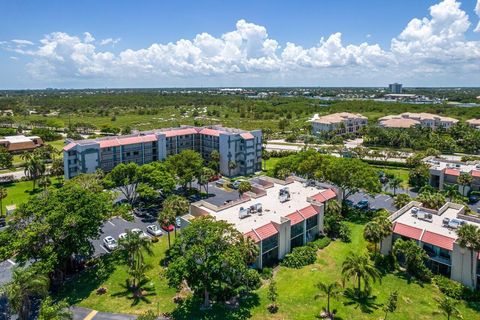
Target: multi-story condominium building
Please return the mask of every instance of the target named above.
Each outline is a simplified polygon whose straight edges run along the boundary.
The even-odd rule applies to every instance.
[[[469,126],[474,128],[476,129],[480,129],[480,119],[470,119],[465,122],[469,125]]]
[[[236,229],[256,242],[259,248],[259,256],[254,267],[261,268],[274,265],[295,247],[303,245],[310,241],[314,240],[316,235],[323,232],[324,210],[328,200],[337,198],[337,190],[328,185],[311,186],[306,184],[300,179],[292,177],[285,180],[280,180],[268,177],[259,177],[250,180],[253,189],[235,200],[218,203],[214,197],[199,201],[191,204],[189,214],[182,216],[181,219],[183,226],[188,225],[192,219],[199,216],[210,215],[218,220],[222,220],[234,225]]]
[[[447,203],[438,210],[433,210],[422,207],[421,203],[412,201],[389,217],[393,225],[393,234],[382,240],[380,250],[385,255],[392,252],[393,244],[397,239],[412,240],[425,250],[429,257],[427,265],[434,273],[442,274],[471,288],[477,288],[480,284],[480,271],[479,252],[472,252],[467,248],[462,248],[458,243],[458,236],[456,232],[461,225],[466,224],[470,224],[480,227],[480,219],[471,215],[466,215],[464,206],[453,203]]]
[[[167,156],[177,154],[184,150],[194,150],[198,152],[208,161],[213,150],[219,151],[220,157],[220,173],[227,176],[244,175],[249,175],[261,170],[262,140],[262,134],[261,130],[247,131],[217,126],[199,127],[182,126],[178,128],[160,129],[128,135],[102,138],[97,139],[72,141],[64,147],[64,162],[65,178],[69,179],[81,173],[91,173],[101,169],[106,172],[110,171],[117,165],[121,163],[134,162],[140,165],[154,161],[165,159]]]
[[[423,160],[429,167],[430,178],[429,181],[432,186],[441,190],[443,190],[446,185],[454,184],[459,185],[459,191],[465,195],[471,190],[477,191],[480,190],[480,161],[474,161],[465,162],[448,160],[431,156],[426,158]],[[472,178],[472,184],[462,186],[458,179],[462,173],[465,174],[469,174]]]
[[[9,152],[14,153],[18,153],[26,151],[31,151],[39,147],[43,146],[43,141],[40,137],[36,136],[31,136],[17,135],[15,136],[6,136],[2,139],[0,139],[0,146],[6,148]]]
[[[418,126],[425,128],[430,128],[434,130],[441,127],[447,129],[458,123],[459,120],[453,118],[440,116],[434,114],[426,113],[407,113],[409,112],[396,115],[391,115],[383,117],[378,119],[379,125],[386,128],[408,128]]]
[[[367,117],[360,114],[356,114],[352,113],[342,112],[343,113],[338,113],[322,116],[312,121],[312,130],[313,134],[332,132],[338,134],[355,133],[363,127],[367,125],[368,121]]]
[[[402,94],[403,90],[403,88],[402,84],[396,83],[392,83],[394,84],[389,84],[389,92],[393,94]]]

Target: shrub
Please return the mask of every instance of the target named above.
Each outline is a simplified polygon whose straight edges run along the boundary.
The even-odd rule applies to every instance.
[[[307,245],[313,247],[317,250],[323,249],[328,246],[331,243],[332,239],[326,236],[323,236],[313,241],[308,243]]]
[[[273,269],[267,267],[262,269],[260,274],[261,278],[265,280],[270,279],[273,275]]]
[[[307,265],[312,264],[316,261],[316,249],[310,246],[304,246],[300,247],[294,248],[292,252],[286,255],[284,260],[282,261],[282,265],[289,268],[300,268]]]
[[[471,291],[468,288],[461,284],[446,277],[439,275],[435,275],[432,280],[442,293],[449,297],[457,300],[465,298],[467,291]]]
[[[342,222],[340,223],[339,234],[339,238],[344,242],[350,242],[351,240],[351,230],[346,223]]]
[[[43,141],[53,141],[62,139],[62,135],[52,130],[45,128],[33,128],[31,131],[31,135],[39,136]]]

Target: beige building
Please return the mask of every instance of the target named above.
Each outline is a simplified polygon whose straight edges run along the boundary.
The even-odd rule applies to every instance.
[[[410,240],[414,241],[427,252],[429,259],[426,265],[436,274],[441,274],[461,283],[471,288],[477,288],[480,283],[480,273],[479,252],[473,252],[473,264],[471,259],[473,251],[459,246],[457,231],[460,226],[464,224],[470,224],[480,227],[480,218],[470,215],[465,215],[465,209],[463,205],[448,202],[438,210],[424,208],[420,202],[412,201],[389,217],[393,225],[393,233],[381,241],[380,252],[385,255],[391,253],[395,241],[399,239]]]
[[[41,138],[37,136],[31,136],[17,135],[15,136],[6,136],[2,139],[0,139],[0,146],[6,148],[9,152],[14,153],[19,153],[27,151],[31,151],[39,147],[43,146],[43,142]]]
[[[465,122],[469,125],[469,126],[474,128],[476,129],[480,129],[480,119],[470,119]]]
[[[396,115],[391,115],[383,117],[378,119],[379,125],[386,128],[410,128],[415,126],[419,126],[425,128],[430,128],[434,130],[441,127],[447,129],[458,123],[459,120],[449,117],[445,117],[433,114],[427,113],[407,113],[409,112]]]
[[[254,267],[261,268],[274,265],[295,247],[301,246],[314,239],[319,233],[323,233],[323,223],[325,206],[328,200],[338,198],[336,190],[327,185],[321,184],[317,186],[308,185],[300,179],[291,177],[284,181],[268,177],[259,177],[251,179],[252,190],[235,199],[219,203],[216,197],[208,198],[191,204],[189,214],[181,217],[182,227],[188,225],[189,221],[199,216],[209,215],[234,225],[236,229],[256,242],[259,248],[259,255]]]
[[[343,113],[338,113],[322,116],[312,120],[312,130],[313,134],[316,134],[329,132],[333,132],[337,134],[355,133],[363,127],[368,124],[368,118],[360,114],[349,113],[347,112],[341,112]]]

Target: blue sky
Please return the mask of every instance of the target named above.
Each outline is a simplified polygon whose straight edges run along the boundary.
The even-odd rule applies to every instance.
[[[89,87],[226,86],[318,85],[323,86],[377,86],[396,80],[414,86],[480,86],[480,28],[479,24],[480,1],[426,0],[378,1],[380,0],[271,1],[18,1],[0,0],[0,11],[4,13],[0,22],[0,77],[0,88]]]

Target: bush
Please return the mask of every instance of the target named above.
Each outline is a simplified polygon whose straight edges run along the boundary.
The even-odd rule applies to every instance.
[[[317,250],[319,250],[323,249],[328,246],[331,243],[332,239],[326,236],[323,236],[313,241],[308,243],[307,245],[313,247]]]
[[[261,278],[265,280],[270,279],[273,275],[273,269],[267,267],[262,269],[260,274]]]
[[[62,135],[52,130],[44,128],[35,128],[31,130],[31,135],[38,136],[44,141],[53,141],[62,139]]]
[[[284,259],[281,264],[286,267],[291,268],[295,268],[297,269],[307,265],[312,264],[316,261],[316,251],[317,251],[314,247],[308,246],[303,246],[301,247],[294,248],[292,252],[286,255]]]
[[[435,275],[432,280],[442,293],[451,298],[458,300],[467,298],[470,294],[469,293],[470,289],[461,284],[446,277],[439,275]]]
[[[0,128],[0,136],[7,136],[16,135],[17,133],[16,129],[14,128]]]
[[[339,238],[344,242],[350,242],[351,240],[351,230],[346,223],[342,222],[340,224],[339,234]]]

